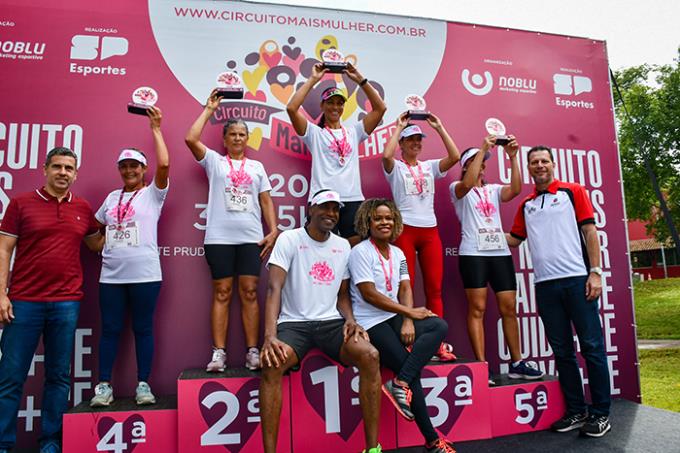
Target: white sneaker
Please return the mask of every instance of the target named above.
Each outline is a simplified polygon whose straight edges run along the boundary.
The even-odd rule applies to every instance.
[[[206,370],[208,372],[222,372],[225,370],[226,354],[224,350],[215,348],[213,350],[211,362],[207,365]]]
[[[260,359],[260,354],[258,349],[254,347],[248,349],[246,356],[245,363],[245,367],[250,370],[253,371],[261,368]]]
[[[136,391],[135,400],[137,405],[148,405],[156,403],[156,399],[152,392],[149,385],[145,381],[140,381],[137,386]]]
[[[96,385],[95,390],[95,394],[92,398],[90,402],[90,407],[105,407],[110,405],[114,400],[112,387],[108,382],[103,382]]]

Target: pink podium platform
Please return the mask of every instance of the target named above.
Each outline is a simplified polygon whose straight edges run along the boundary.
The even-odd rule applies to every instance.
[[[207,373],[203,370],[184,370],[178,380],[178,416],[177,449],[178,453],[210,452],[228,452],[232,453],[263,452],[259,405],[260,374],[242,369],[227,369],[224,373]],[[290,383],[288,377],[284,377],[282,384],[282,407],[277,452],[285,453],[291,451],[291,422]]]
[[[177,400],[175,396],[158,398],[157,404],[150,406],[137,406],[132,398],[118,399],[106,408],[90,408],[88,402],[83,402],[63,416],[63,451],[70,453],[108,452],[113,453],[152,453],[160,452],[169,453],[177,453]]]
[[[201,452],[258,453],[263,451],[259,403],[260,374],[242,369],[229,369],[224,373],[209,374],[202,370],[185,370],[177,381],[177,398],[161,398],[155,406],[137,407],[131,399],[118,400],[106,409],[91,409],[85,402],[68,412],[64,419],[64,451],[68,453],[95,452],[126,453],[137,452],[190,453]],[[436,430],[455,442],[487,439],[544,430],[564,414],[565,407],[558,381],[553,376],[537,381],[510,380],[503,377],[495,379],[499,385],[489,388],[486,362],[459,360],[453,363],[430,363],[422,372],[421,379],[429,415]],[[313,351],[302,361],[300,370],[283,377],[282,389],[283,401],[277,451],[301,453],[323,450],[337,452],[360,451],[364,448],[363,420],[359,402],[359,375],[354,367],[343,367],[318,351]],[[378,439],[385,450],[423,446],[423,439],[415,423],[400,417],[386,397],[382,396]],[[393,376],[388,370],[382,370],[383,382]]]

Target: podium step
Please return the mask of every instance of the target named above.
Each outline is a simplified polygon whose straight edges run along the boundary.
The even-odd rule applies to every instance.
[[[263,451],[260,421],[259,396],[260,373],[241,368],[228,368],[222,373],[208,373],[203,369],[192,369],[183,371],[178,378],[178,409],[179,419],[176,442],[178,453],[211,452],[258,452]],[[291,423],[290,384],[288,375],[282,378],[282,407],[277,452],[291,452]]]
[[[111,452],[126,453],[164,452],[173,453],[177,452],[177,399],[175,395],[158,397],[155,405],[138,406],[132,397],[116,399],[110,406],[102,408],[90,408],[88,402],[84,402],[68,411],[63,417],[63,451],[71,453]]]

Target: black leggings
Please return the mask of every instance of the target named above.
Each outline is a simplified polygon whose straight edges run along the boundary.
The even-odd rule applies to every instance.
[[[406,350],[401,341],[400,335],[403,319],[401,315],[397,315],[369,329],[368,332],[371,342],[379,351],[381,364],[393,371],[398,379],[408,383],[412,393],[411,409],[415,417],[415,421],[428,444],[439,438],[432,425],[428,413],[424,395],[420,380],[420,372],[438,349],[446,334],[448,327],[446,321],[437,317],[433,317],[414,321],[416,336],[411,353]]]

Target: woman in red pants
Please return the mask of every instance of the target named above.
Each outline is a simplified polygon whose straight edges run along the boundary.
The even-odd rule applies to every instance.
[[[443,268],[442,245],[437,226],[437,220],[434,213],[434,180],[444,177],[447,171],[460,159],[459,151],[437,116],[431,114],[426,122],[439,134],[448,154],[444,158],[419,161],[418,157],[422,150],[422,139],[426,136],[418,125],[408,123],[408,114],[404,113],[397,119],[397,127],[384,150],[382,162],[385,176],[390,186],[394,200],[403,217],[404,230],[395,243],[406,255],[412,290],[415,282],[416,257],[420,265],[424,281],[427,308],[438,316],[443,318],[443,306],[441,295]],[[443,342],[432,360],[451,361],[456,359],[450,344]],[[397,147],[401,149],[401,160],[394,157]]]

